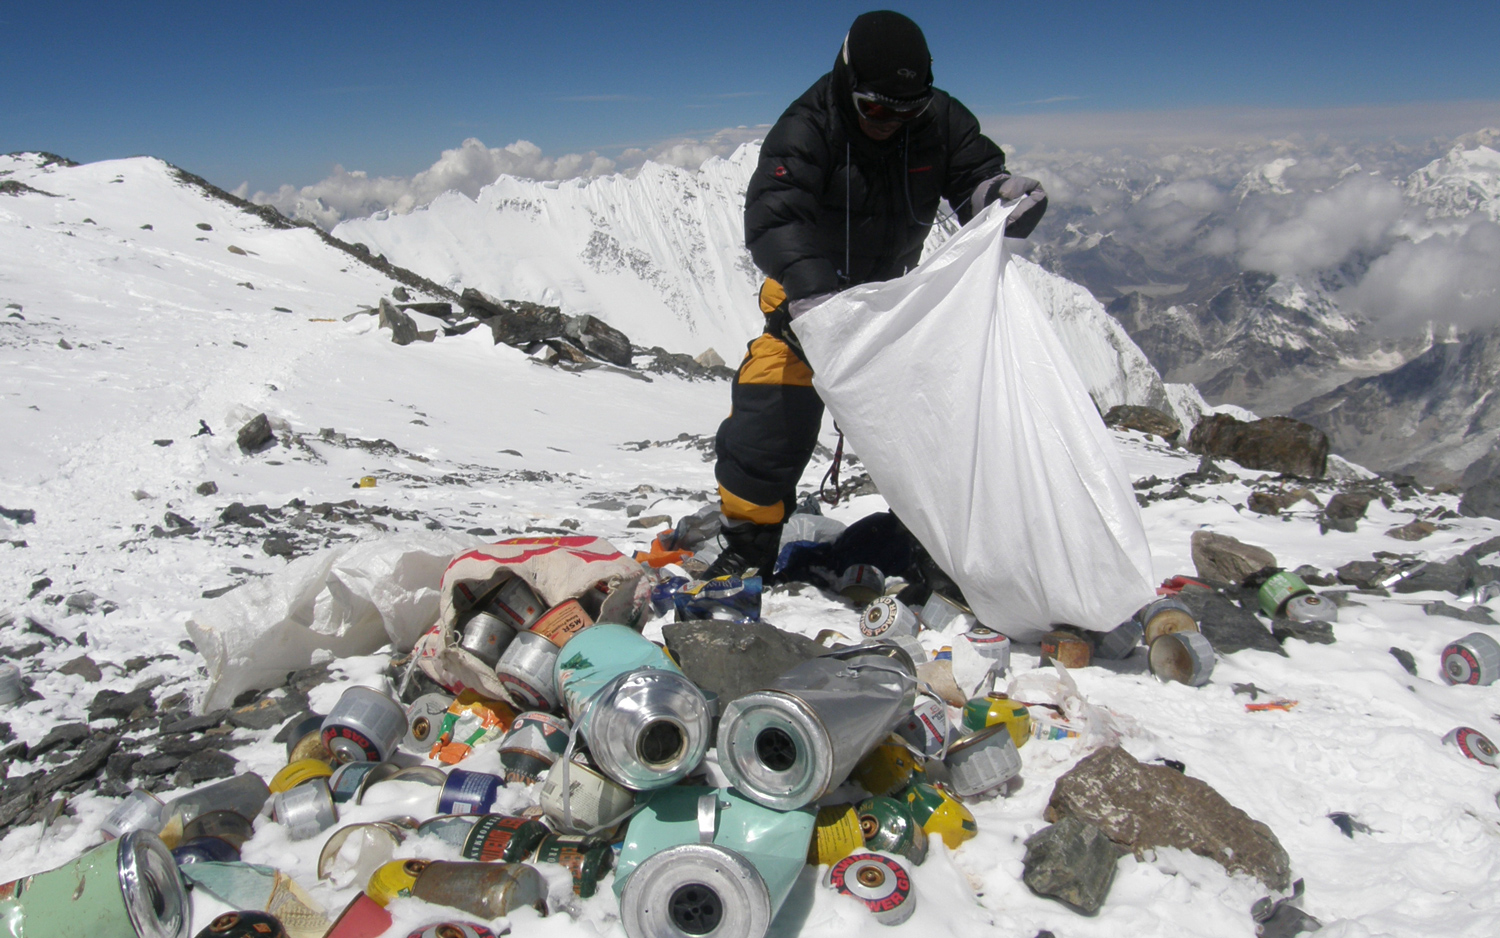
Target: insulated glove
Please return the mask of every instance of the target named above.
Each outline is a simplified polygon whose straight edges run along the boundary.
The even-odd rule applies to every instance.
[[[1006,222],[1005,236],[1016,238],[1027,238],[1045,214],[1048,196],[1039,181],[1028,177],[1005,174],[986,181],[977,186],[971,199],[976,213],[994,202],[1019,202]]]

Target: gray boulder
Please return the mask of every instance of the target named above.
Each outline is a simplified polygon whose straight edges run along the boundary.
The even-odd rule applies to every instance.
[[[260,413],[241,427],[237,435],[237,442],[241,451],[247,454],[254,453],[275,439],[266,413]]]
[[[1469,487],[1462,496],[1458,509],[1460,514],[1469,517],[1486,517],[1500,519],[1500,476],[1493,476]]]
[[[625,334],[592,315],[586,314],[569,318],[564,327],[564,336],[593,356],[620,367],[630,367],[632,360],[631,342]]]
[[[1138,405],[1121,404],[1113,407],[1104,415],[1104,422],[1108,427],[1132,430],[1153,434],[1175,444],[1181,433],[1182,427],[1180,422],[1174,417],[1154,408]]]
[[[718,694],[721,708],[740,696],[762,688],[795,665],[825,653],[828,649],[809,638],[780,630],[766,623],[742,623],[711,620],[667,624],[663,628],[663,636],[668,650],[679,663],[685,675],[705,691]]]
[[[1320,478],[1325,474],[1329,445],[1327,435],[1313,426],[1288,417],[1270,417],[1248,423],[1224,414],[1211,414],[1200,420],[1190,433],[1188,449],[1195,453],[1229,459],[1248,469],[1269,471],[1310,478]]]
[[[1193,532],[1191,539],[1191,553],[1199,578],[1218,583],[1241,584],[1250,576],[1267,568],[1278,566],[1275,556],[1263,548],[1243,543],[1232,537],[1203,530]]]
[[[1067,817],[1027,838],[1023,881],[1034,893],[1056,899],[1086,915],[1093,915],[1102,906],[1114,878],[1119,850],[1100,828],[1072,816]]]

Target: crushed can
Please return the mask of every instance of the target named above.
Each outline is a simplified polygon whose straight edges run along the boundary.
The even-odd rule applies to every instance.
[[[1042,666],[1054,661],[1069,669],[1086,668],[1090,663],[1093,651],[1091,642],[1086,638],[1072,631],[1057,629],[1047,633],[1040,638],[1041,660]]]
[[[322,724],[322,739],[339,763],[356,761],[379,762],[387,760],[404,737],[407,729],[405,712],[399,703],[373,688],[356,685],[345,690]]]
[[[225,913],[215,918],[197,934],[196,938],[288,938],[288,933],[278,918],[266,912],[249,910]]]
[[[160,832],[166,820],[166,805],[152,793],[136,788],[109,814],[101,826],[101,831],[107,839],[112,839],[134,830],[144,830],[155,835]]]
[[[1018,701],[1012,700],[1005,693],[993,692],[986,696],[973,698],[965,704],[962,713],[962,726],[967,732],[976,733],[994,725],[1005,725],[1018,749],[1031,737],[1032,719],[1028,708]]]
[[[419,697],[406,708],[407,731],[399,747],[403,750],[424,757],[428,756],[440,735],[443,721],[455,699],[453,695],[438,693],[429,693]]]
[[[1500,643],[1486,633],[1474,632],[1449,644],[1443,649],[1441,657],[1441,669],[1443,678],[1449,685],[1487,685],[1493,683],[1500,674]]]
[[[678,590],[673,597],[676,621],[694,621],[716,619],[735,621],[759,621],[762,595],[762,578],[758,576],[748,577],[725,576],[706,581],[694,581]]]
[[[519,632],[503,654],[495,669],[497,679],[502,682],[513,703],[522,709],[549,710],[556,708],[559,702],[554,676],[560,648],[544,636],[527,630]]]
[[[923,625],[928,629],[952,635],[970,631],[980,623],[969,608],[934,591],[920,610],[919,617]]]
[[[704,693],[682,673],[664,650],[625,625],[601,624],[579,633],[561,651],[554,680],[579,737],[585,742],[597,768],[627,788],[643,791],[675,784],[700,764],[708,747],[711,718]]]
[[[435,861],[428,863],[418,875],[411,889],[412,897],[459,910],[487,920],[498,919],[524,907],[531,907],[546,915],[547,883],[539,872],[526,864],[453,861]]]
[[[325,762],[309,759],[295,761],[285,766],[274,775],[268,786],[271,793],[276,794],[287,791],[297,786],[319,778],[326,779],[332,776],[334,770]]]
[[[834,590],[842,596],[860,605],[868,605],[885,592],[885,574],[876,567],[866,564],[857,564],[847,568],[835,579]]]
[[[1462,754],[1468,758],[1492,767],[1500,767],[1500,751],[1490,739],[1475,729],[1468,727],[1457,727],[1443,737],[1443,742],[1457,747]]]
[[[908,920],[916,908],[916,897],[912,889],[911,873],[906,860],[893,854],[876,851],[860,851],[845,858],[830,868],[824,883],[837,892],[855,899],[865,905],[879,924],[890,926],[898,925]]]
[[[915,782],[897,797],[906,802],[911,810],[914,818],[929,836],[941,838],[949,849],[957,849],[961,844],[977,835],[977,825],[972,813],[968,808],[940,788],[923,782]]]
[[[289,790],[275,794],[271,799],[273,818],[288,828],[288,837],[293,840],[303,840],[314,836],[336,823],[338,816],[326,779],[317,778]]]
[[[477,818],[461,846],[461,856],[471,861],[517,863],[528,859],[546,837],[551,833],[542,821],[525,817],[490,814]]]
[[[1023,765],[1008,725],[994,725],[961,739],[950,748],[944,761],[949,773],[949,785],[955,795],[961,798],[978,796],[993,791],[1018,776]]]
[[[597,833],[611,828],[624,818],[636,801],[634,793],[583,762],[577,754],[570,762],[555,765],[549,771],[539,796],[539,803],[546,817],[561,831],[567,833]]]
[[[566,719],[541,711],[528,711],[517,715],[509,731],[499,743],[499,756],[508,783],[531,785],[537,781],[542,772],[553,765],[566,749],[570,726]]]
[[[796,665],[763,689],[740,697],[725,706],[717,738],[720,765],[734,787],[753,802],[786,811],[818,800],[842,783],[862,757],[906,718],[916,700],[915,666],[909,655],[896,646],[876,643],[835,651]]]
[[[1129,657],[1142,642],[1144,630],[1140,622],[1130,618],[1111,631],[1096,635],[1094,653],[1096,657],[1108,660],[1122,660]]]
[[[947,705],[943,700],[924,694],[919,696],[904,721],[898,724],[895,731],[908,745],[928,758],[938,758],[946,747],[955,737]]]
[[[809,845],[807,861],[810,866],[829,866],[853,852],[862,848],[864,840],[859,813],[855,804],[828,805],[819,809],[815,818],[814,834]]]
[[[875,746],[859,761],[849,775],[849,779],[856,782],[872,795],[888,795],[905,788],[910,782],[914,773],[921,770],[917,759],[908,749],[904,740],[899,734],[892,734],[883,742]]]
[[[809,807],[784,812],[761,807],[732,789],[676,786],[647,793],[642,808],[630,821],[616,866],[614,889],[619,898],[622,923],[629,938],[670,935],[731,935],[758,938],[763,936],[803,870],[815,824],[815,814]]]
[[[439,798],[438,809],[440,813],[450,815],[473,814],[486,814],[492,806],[500,788],[506,784],[501,777],[493,774],[454,769],[447,775]]]
[[[531,631],[544,637],[560,648],[566,645],[571,638],[595,623],[578,601],[570,599],[550,609],[531,626]]]
[[[514,623],[486,610],[477,610],[462,627],[458,647],[466,651],[485,664],[492,668],[497,664],[503,652],[518,632]]]
[[[1312,591],[1302,579],[1295,574],[1287,571],[1281,571],[1272,575],[1262,584],[1257,593],[1257,598],[1260,608],[1268,617],[1275,618],[1283,614],[1290,599],[1294,597],[1312,593]]]
[[[866,849],[900,855],[915,865],[921,865],[925,860],[928,850],[928,835],[916,820],[909,804],[904,801],[888,797],[874,797],[861,802],[857,809],[863,844]]]
[[[7,934],[24,938],[77,938],[83,936],[106,938],[188,938],[191,917],[187,887],[168,849],[155,834],[145,830],[128,831],[53,870],[34,874],[0,885],[0,918]],[[83,888],[90,883],[99,884],[94,888]]]
[[[426,867],[429,861],[418,859],[391,860],[381,865],[371,874],[364,891],[373,901],[382,906],[388,906],[395,898],[412,896],[412,889],[418,877]]]
[[[549,834],[537,847],[535,862],[556,864],[567,868],[572,875],[574,894],[585,899],[590,898],[596,893],[600,878],[609,871],[613,860],[613,851],[608,843],[601,839],[584,835]]]
[[[1293,597],[1287,601],[1284,611],[1286,618],[1299,622],[1313,622],[1317,621],[1333,623],[1338,621],[1338,607],[1334,602],[1310,592]]]
[[[1198,631],[1169,632],[1150,644],[1148,659],[1152,673],[1164,683],[1176,681],[1192,686],[1203,686],[1210,679],[1215,663],[1215,653],[1209,640]]]
[[[360,891],[342,911],[328,931],[324,938],[378,938],[386,932],[393,923],[393,919],[383,906],[369,897],[365,892]]]
[[[411,932],[406,938],[496,938],[494,931],[482,924],[470,922],[445,921],[428,925]]]
[[[427,755],[449,765],[464,760],[478,745],[499,739],[509,728],[516,713],[506,702],[485,697],[473,690],[465,690],[451,703],[438,728],[438,735]]]
[[[908,606],[892,596],[879,596],[872,601],[861,614],[860,625],[860,633],[866,639],[874,639],[900,636],[915,637],[920,629],[920,623],[916,614]]]
[[[1136,620],[1142,627],[1142,639],[1149,648],[1157,638],[1170,633],[1199,631],[1199,625],[1190,607],[1176,598],[1164,597],[1149,603],[1137,612]]]
[[[367,883],[374,872],[392,860],[397,849],[404,840],[409,829],[388,821],[349,825],[338,829],[327,839],[318,858],[317,873],[319,880],[331,880],[336,888],[343,888],[356,882]]]

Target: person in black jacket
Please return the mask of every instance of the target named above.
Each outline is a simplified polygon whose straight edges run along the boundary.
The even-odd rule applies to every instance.
[[[778,548],[782,523],[795,506],[795,488],[815,447],[824,409],[789,323],[799,315],[845,287],[899,277],[915,267],[944,200],[964,224],[990,202],[1019,200],[1006,227],[1007,236],[1027,237],[1046,209],[1046,196],[1038,181],[1008,174],[1002,150],[980,132],[977,118],[959,102],[932,85],[931,57],[920,27],[899,12],[879,11],[860,15],[850,28],[832,69],[789,107],[767,135],[746,195],[746,246],[765,277],[759,297],[766,332],[752,341],[732,387],[732,411],[718,429],[716,475],[720,491],[725,548],[709,574],[738,573],[751,566],[769,574]]]

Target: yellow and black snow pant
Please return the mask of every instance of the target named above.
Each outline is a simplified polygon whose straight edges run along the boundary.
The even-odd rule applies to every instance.
[[[715,470],[725,517],[763,525],[780,524],[796,507],[796,486],[816,446],[824,407],[812,384],[813,369],[779,335],[789,326],[785,292],[779,283],[767,277],[759,293],[760,310],[767,316],[767,331],[751,342],[731,388],[731,414],[721,424],[716,437],[717,459]]]

